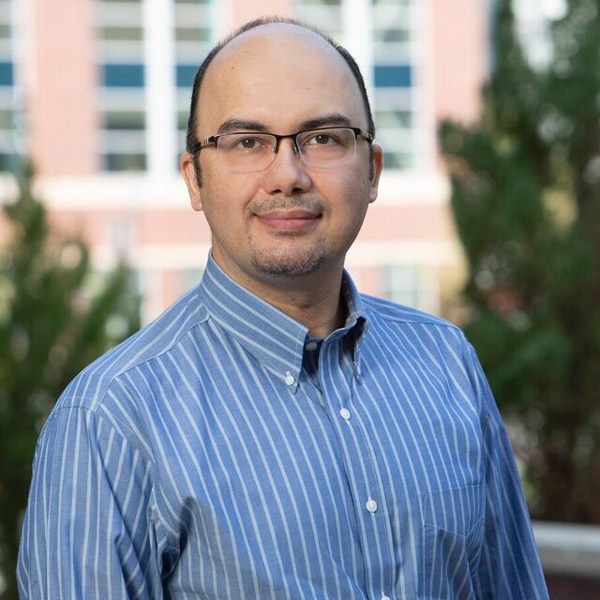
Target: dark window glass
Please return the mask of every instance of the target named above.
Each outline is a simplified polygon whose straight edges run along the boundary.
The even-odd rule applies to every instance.
[[[145,129],[145,113],[141,111],[107,111],[103,113],[104,129],[113,131],[132,130],[136,131]]]
[[[376,65],[374,69],[374,76],[375,86],[380,88],[389,87],[396,87],[401,88],[410,87],[412,84],[412,71],[410,65]]]
[[[14,78],[13,67],[12,62],[0,62],[0,85],[9,86],[13,85]]]
[[[14,118],[13,111],[9,110],[2,109],[0,112],[0,130],[9,130],[13,128],[14,124]]]
[[[102,82],[105,87],[144,87],[144,66],[140,64],[106,64],[101,67],[102,71]]]
[[[384,152],[384,168],[389,169],[409,169],[412,165],[412,155],[403,153]]]
[[[376,110],[375,115],[375,120],[377,128],[396,128],[409,129],[412,125],[412,113],[407,110],[397,110],[383,109],[381,110]]]
[[[100,28],[99,33],[100,39],[110,41],[141,41],[143,38],[143,29],[139,27],[111,27],[104,27]]]
[[[192,86],[195,75],[199,65],[188,65],[180,64],[176,66],[176,75],[177,87],[184,88],[188,88]]]
[[[377,42],[402,43],[410,41],[410,31],[400,28],[390,28],[388,29],[377,29],[374,33],[374,37]]]
[[[179,42],[209,42],[211,37],[210,29],[194,27],[177,27],[175,31],[175,39]]]
[[[146,154],[123,154],[111,153],[104,155],[104,170],[113,172],[118,171],[142,171],[146,169]]]
[[[185,111],[178,111],[177,117],[178,129],[183,131],[187,130],[188,120],[189,116],[189,112],[187,110]]]
[[[0,172],[13,172],[16,170],[18,163],[18,157],[14,154],[4,152],[0,152]]]

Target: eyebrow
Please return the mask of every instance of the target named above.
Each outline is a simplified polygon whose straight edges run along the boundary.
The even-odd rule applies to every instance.
[[[339,113],[335,113],[307,120],[300,123],[300,130],[313,129],[330,126],[351,126],[351,121],[346,117]]]
[[[231,118],[224,121],[218,128],[217,133],[220,134],[235,132],[269,132],[269,129],[262,123],[258,121],[235,118]],[[330,126],[350,126],[351,122],[348,118],[339,113],[333,113],[331,114],[302,121],[299,125],[299,131]]]
[[[230,118],[223,122],[219,127],[217,131],[220,134],[241,131],[249,131],[266,132],[268,131],[266,126],[258,121],[234,118]]]

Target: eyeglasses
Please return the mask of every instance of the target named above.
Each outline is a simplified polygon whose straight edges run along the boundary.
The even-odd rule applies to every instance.
[[[258,132],[235,132],[211,136],[193,146],[192,153],[210,146],[215,146],[219,162],[229,170],[235,172],[255,172],[267,169],[274,161],[282,139],[291,138],[294,150],[306,164],[317,167],[326,168],[335,167],[355,158],[358,136],[362,137],[369,143],[373,142],[374,136],[362,129],[351,127],[329,127],[301,131],[293,134],[282,135]]]

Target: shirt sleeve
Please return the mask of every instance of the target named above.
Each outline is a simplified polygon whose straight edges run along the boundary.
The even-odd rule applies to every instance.
[[[107,419],[81,407],[65,407],[54,411],[44,429],[37,447],[28,505],[24,521],[17,573],[20,597],[25,599],[56,598],[162,598],[158,541],[152,525],[152,466],[141,451],[133,446]]]
[[[474,385],[481,404],[483,441],[483,466],[486,502],[485,511],[484,537],[479,564],[475,575],[477,595],[481,600],[548,600],[548,594],[520,478],[509,439],[488,383],[474,351],[470,348],[475,377]]]

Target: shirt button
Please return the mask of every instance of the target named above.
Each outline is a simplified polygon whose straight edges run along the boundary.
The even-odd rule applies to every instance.
[[[339,413],[343,419],[348,420],[351,418],[351,414],[349,410],[345,408],[342,408],[339,412]]]
[[[317,348],[317,344],[318,343],[310,341],[312,342],[308,342],[305,347],[307,351],[313,351]]]
[[[369,499],[366,504],[366,508],[370,513],[374,513],[377,511],[378,507],[376,501],[370,498]]]
[[[289,371],[287,373],[286,371],[285,383],[289,386],[293,385],[295,381],[294,378]]]

